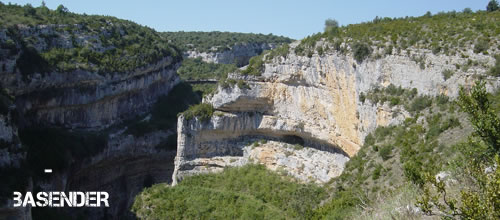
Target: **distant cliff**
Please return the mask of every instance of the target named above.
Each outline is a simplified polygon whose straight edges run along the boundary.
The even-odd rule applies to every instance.
[[[486,75],[489,67],[494,65],[495,59],[491,56],[467,51],[465,56],[454,56],[434,55],[430,50],[413,48],[409,48],[406,53],[398,53],[379,58],[371,58],[359,63],[352,54],[344,54],[328,49],[335,46],[325,41],[317,41],[317,47],[322,48],[321,53],[315,51],[309,56],[299,55],[295,52],[299,42],[291,44],[288,50],[280,55],[266,54],[259,58],[264,60],[260,67],[250,64],[249,68],[262,69],[257,74],[251,75],[234,74],[228,77],[234,81],[242,81],[236,86],[219,86],[217,93],[205,99],[205,103],[212,105],[216,111],[209,120],[179,118],[178,129],[178,149],[173,182],[181,180],[183,176],[218,170],[225,166],[236,166],[244,164],[251,160],[260,162],[275,170],[281,168],[304,180],[312,180],[324,183],[341,173],[347,157],[353,157],[363,144],[364,137],[378,126],[397,124],[403,121],[409,114],[404,108],[381,103],[374,104],[359,97],[376,88],[384,88],[390,85],[407,89],[416,89],[420,95],[436,96],[441,94],[456,98],[460,86],[470,86],[479,75],[488,80],[488,88],[497,88],[500,84],[500,79]],[[264,141],[260,144],[261,140],[304,146],[330,153],[326,158],[337,158],[335,167],[324,169],[320,160],[308,160],[299,156],[278,156],[286,154],[286,148],[276,148]],[[309,176],[315,169],[297,172],[297,167],[313,167],[331,174]],[[468,63],[470,59],[482,64],[463,68],[459,67]],[[449,78],[443,77],[444,70],[451,70],[455,73]],[[414,60],[415,56],[422,57],[423,66]],[[493,47],[489,52],[494,54],[497,49]],[[256,153],[261,156],[254,157]]]

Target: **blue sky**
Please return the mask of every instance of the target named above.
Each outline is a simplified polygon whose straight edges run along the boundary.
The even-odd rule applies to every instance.
[[[221,31],[262,33],[266,34],[271,33],[286,36],[297,39],[322,31],[325,19],[332,18],[338,20],[341,25],[356,23],[371,20],[376,16],[387,17],[419,16],[428,11],[435,13],[441,11],[462,10],[467,7],[473,10],[484,10],[489,0],[353,0],[310,0],[306,1],[290,0],[252,0],[248,1],[228,0],[165,0],[161,1],[145,0],[46,0],[47,7],[54,9],[61,3],[72,12],[115,16],[119,18],[127,19],[153,28],[159,31]],[[9,2],[22,5],[29,3],[35,6],[39,6],[42,0],[1,0],[4,4]]]

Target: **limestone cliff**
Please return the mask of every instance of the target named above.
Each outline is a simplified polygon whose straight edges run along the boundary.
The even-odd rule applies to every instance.
[[[200,52],[196,50],[190,50],[185,53],[185,57],[194,58],[201,57],[203,61],[212,63],[231,64],[235,64],[240,67],[248,64],[250,58],[254,56],[260,55],[264,50],[268,50],[276,48],[277,44],[267,43],[258,44],[256,43],[247,43],[243,44],[237,44],[223,51],[219,51],[215,47],[213,51],[204,52]]]
[[[119,46],[104,42],[114,35],[120,35],[119,40],[128,39],[127,31],[141,31],[133,27],[127,28],[114,26],[110,21],[105,21],[99,32],[90,31],[85,25],[40,25],[30,26],[18,25],[5,30],[0,27],[0,108],[0,176],[10,181],[2,181],[2,188],[0,198],[0,218],[31,219],[32,209],[12,208],[12,191],[33,191],[33,189],[64,191],[107,191],[111,198],[110,208],[106,209],[85,208],[72,211],[64,209],[56,210],[74,218],[81,217],[92,219],[135,219],[134,215],[127,211],[131,205],[135,195],[145,187],[155,183],[170,181],[173,170],[173,161],[175,152],[157,147],[171,135],[173,131],[159,131],[151,132],[141,137],[137,137],[124,133],[126,129],[125,121],[147,113],[160,96],[168,95],[170,91],[180,80],[176,72],[180,64],[180,57],[170,56],[163,56],[161,50],[156,51],[158,58],[144,65],[132,62],[130,71],[108,71],[104,68],[99,69],[89,60],[86,64],[66,62],[76,67],[65,71],[58,67],[44,67],[43,53],[56,53],[52,51],[70,51],[63,60],[81,56],[80,52],[85,49],[91,51],[99,57],[117,50]],[[68,153],[74,146],[70,142],[59,152],[63,160],[68,161],[67,166],[41,178],[43,174],[36,169],[51,168],[55,167],[35,167],[27,157],[43,152],[47,155],[51,153],[51,147],[37,144],[29,145],[17,136],[22,130],[34,128],[47,129],[52,128],[75,133],[89,131],[100,132],[104,137],[103,148],[93,155],[86,154],[87,148],[92,149],[97,146],[85,146],[80,153]],[[145,54],[136,60],[150,60]],[[86,136],[81,136],[74,141],[79,141]],[[42,146],[48,149],[36,149]],[[54,160],[50,157],[45,160]]]
[[[331,153],[330,158],[337,158],[339,171],[327,178],[314,178],[315,181],[325,182],[340,173],[346,160],[338,155],[354,156],[363,144],[364,137],[378,126],[382,126],[400,123],[408,114],[402,107],[359,102],[359,95],[377,87],[385,87],[391,84],[405,88],[416,88],[420,94],[435,96],[441,94],[456,98],[460,85],[469,86],[479,74],[486,77],[490,88],[497,88],[500,82],[497,78],[484,76],[487,68],[494,63],[493,57],[467,51],[465,56],[433,55],[430,50],[411,48],[405,53],[391,55],[358,63],[352,56],[330,51],[320,54],[316,52],[309,57],[297,55],[293,52],[298,43],[293,43],[287,55],[273,58],[271,62],[264,64],[264,70],[260,76],[244,76],[235,73],[229,77],[244,80],[249,88],[232,87],[228,88],[219,87],[218,92],[204,101],[213,105],[218,112],[208,121],[201,121],[194,119],[188,121],[180,116],[178,126],[178,149],[173,179],[174,183],[186,175],[190,175],[205,170],[199,167],[219,167],[244,164],[251,157],[244,147],[255,140],[266,139],[281,142],[291,142]],[[463,65],[470,61],[465,57],[469,57],[481,64],[467,69],[458,69],[455,64]],[[242,163],[233,163],[220,159],[227,156],[244,158]],[[278,160],[269,161],[269,157],[256,160],[269,166],[275,166]],[[445,80],[441,73],[447,69],[457,72],[450,78]],[[423,66],[414,61],[415,55],[423,59]],[[320,47],[334,47],[322,42],[317,42]],[[293,165],[283,168],[290,170]],[[315,161],[305,162],[314,165]]]

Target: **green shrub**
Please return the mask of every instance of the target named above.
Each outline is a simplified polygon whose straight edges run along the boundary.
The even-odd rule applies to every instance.
[[[210,104],[205,103],[201,103],[201,104],[190,106],[183,114],[186,120],[190,120],[194,118],[197,118],[202,121],[206,121],[210,119],[214,113],[214,109],[212,105]]]
[[[496,54],[498,55],[495,55],[495,65],[492,67],[490,69],[488,73],[493,76],[498,76],[496,77],[500,76],[500,54]]]
[[[403,169],[405,177],[413,183],[419,186],[423,186],[424,182],[424,180],[422,175],[420,172],[422,169],[422,165],[419,161],[409,160],[403,164]]]
[[[241,71],[241,73],[245,75],[249,75],[260,76],[264,70],[264,63],[263,56],[265,54],[262,54],[262,55],[253,57],[250,59],[249,64],[245,70]]]
[[[392,145],[386,145],[381,148],[380,148],[378,152],[380,157],[385,161],[386,160],[390,159],[392,157],[392,153],[393,147]]]
[[[382,169],[383,169],[383,166],[381,164],[377,164],[375,167],[374,172],[373,170],[372,178],[373,180],[377,180],[380,177]]]
[[[410,105],[408,110],[413,113],[421,111],[428,107],[430,107],[432,104],[432,100],[430,97],[426,96],[418,96],[420,97],[416,97]]]
[[[449,69],[447,69],[443,71],[442,74],[445,81],[451,77],[454,73],[455,72]]]
[[[237,84],[238,88],[243,89],[251,89],[251,87],[244,81],[240,79],[240,80],[237,81]]]
[[[478,40],[474,46],[474,51],[475,53],[479,53],[487,51],[489,48],[490,47],[489,44],[488,40],[483,39],[479,39],[481,40]]]
[[[228,73],[237,72],[237,67],[233,64],[223,64],[209,63],[205,62],[200,58],[188,58],[183,60],[182,64],[177,71],[177,72],[182,80],[193,80],[214,79],[219,80],[227,78]]]
[[[370,146],[374,144],[375,144],[375,139],[372,134],[371,132],[370,134],[368,134],[365,138],[364,145],[366,146]]]
[[[351,212],[355,209],[357,205],[361,204],[361,200],[360,193],[353,190],[340,190],[335,193],[331,200],[315,211],[315,216],[314,214],[313,219],[350,219]]]
[[[352,45],[353,55],[356,61],[359,63],[363,62],[372,52],[372,51],[371,47],[364,43],[357,42]]]

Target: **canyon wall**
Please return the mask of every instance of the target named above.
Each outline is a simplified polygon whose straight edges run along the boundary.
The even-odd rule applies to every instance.
[[[359,102],[359,94],[368,92],[375,87],[386,87],[391,84],[409,89],[416,88],[419,94],[434,96],[442,94],[455,98],[461,85],[467,87],[471,86],[478,76],[484,76],[490,89],[497,88],[500,83],[498,78],[486,76],[485,72],[495,62],[491,56],[476,54],[471,50],[466,51],[466,56],[455,56],[435,55],[429,50],[412,48],[405,53],[390,55],[377,59],[370,58],[359,64],[351,55],[341,54],[335,51],[328,51],[320,55],[316,52],[310,57],[296,55],[293,51],[298,42],[292,44],[288,55],[273,58],[272,62],[264,64],[264,70],[260,76],[245,76],[233,73],[230,78],[244,81],[249,88],[242,88],[235,86],[228,88],[219,87],[217,93],[203,101],[212,104],[216,111],[213,117],[207,121],[196,119],[186,120],[181,116],[178,123],[178,147],[173,182],[181,180],[184,176],[213,170],[208,167],[220,167],[246,164],[252,156],[244,150],[254,142],[262,139],[301,145],[329,153],[331,158],[337,158],[337,165],[329,178],[313,178],[312,181],[325,182],[340,174],[347,159],[340,156],[351,157],[355,155],[363,144],[364,137],[378,126],[383,126],[400,123],[410,114],[400,106],[392,107],[386,104],[373,104],[369,101]],[[466,69],[460,69],[455,64],[466,65],[470,59],[476,60],[479,64]],[[276,165],[277,160],[269,161],[269,156],[257,161],[269,167]],[[236,156],[243,159],[242,163],[232,163],[222,158],[230,158]],[[456,72],[448,79],[444,79],[442,72],[448,69]],[[256,143],[255,146],[269,152],[269,145]],[[281,167],[286,171],[293,171],[295,164]],[[423,66],[414,60],[415,55],[423,59]],[[317,42],[322,47],[334,47],[323,42]],[[315,161],[301,161],[310,166],[314,166]]]

